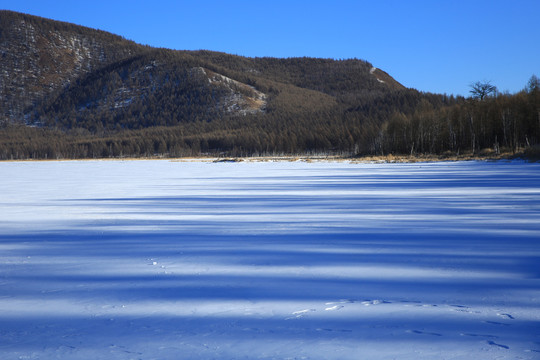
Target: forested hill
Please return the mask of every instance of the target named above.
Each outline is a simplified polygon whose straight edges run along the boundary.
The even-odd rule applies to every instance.
[[[95,130],[101,126],[108,129],[123,128],[137,128],[161,125],[175,125],[179,123],[200,120],[212,121],[230,115],[257,113],[276,108],[332,108],[337,102],[354,104],[357,99],[371,92],[383,93],[404,88],[387,74],[364,61],[354,60],[341,61],[305,58],[295,59],[248,58],[207,51],[188,52],[157,49],[141,46],[113,34],[74,25],[2,10],[0,14],[0,46],[2,53],[2,121],[36,123],[65,129],[79,127]]]
[[[21,158],[70,158],[124,156],[176,156],[210,154],[257,155],[284,153],[322,153],[369,154],[393,151],[424,152],[457,151],[484,147],[487,140],[472,131],[465,116],[455,115],[455,129],[439,124],[434,127],[417,121],[429,122],[464,104],[466,100],[407,89],[388,74],[366,61],[354,59],[342,60],[307,58],[250,58],[209,51],[182,51],[151,48],[102,31],[9,11],[0,11],[0,159]],[[538,139],[530,136],[525,140]]]

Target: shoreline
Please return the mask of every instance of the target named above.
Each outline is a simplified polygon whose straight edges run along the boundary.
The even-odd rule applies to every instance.
[[[153,156],[151,157],[127,157],[105,158],[70,158],[48,159],[24,159],[0,160],[0,163],[7,162],[31,162],[72,161],[128,161],[159,160],[175,162],[201,162],[216,163],[249,162],[334,162],[367,163],[420,163],[443,162],[472,161],[500,161],[505,160],[509,161],[518,160],[534,163],[539,161],[538,159],[528,158],[522,153],[513,154],[509,153],[502,154],[474,155],[470,154],[458,155],[393,155],[393,154],[378,156],[357,156],[319,155],[301,155],[295,156],[291,155],[275,156],[256,156],[250,157],[216,156],[178,157]]]

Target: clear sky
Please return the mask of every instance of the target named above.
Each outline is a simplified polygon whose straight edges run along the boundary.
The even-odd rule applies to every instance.
[[[6,9],[74,23],[111,32],[143,44],[181,50],[206,49],[253,57],[292,57],[357,58],[366,60],[386,71],[405,86],[428,92],[468,95],[470,83],[477,81],[490,81],[501,91],[516,92],[522,90],[533,73],[540,77],[540,0],[325,0],[268,0],[264,1],[224,0],[189,1],[139,0],[0,0],[0,9]]]

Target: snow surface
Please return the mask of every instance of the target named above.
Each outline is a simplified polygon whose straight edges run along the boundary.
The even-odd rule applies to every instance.
[[[290,163],[218,163],[159,161],[73,161],[65,162],[1,162],[2,189],[0,203],[0,359],[540,359],[540,165],[517,162],[461,162],[410,164]]]

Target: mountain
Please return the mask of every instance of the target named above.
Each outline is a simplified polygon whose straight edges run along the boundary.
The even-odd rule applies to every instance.
[[[0,72],[0,120],[21,121],[26,112],[42,100],[68,86],[73,82],[104,66],[132,56],[142,50],[141,46],[115,35],[70,24],[17,13],[9,11],[0,11],[0,49],[2,68]]]
[[[0,11],[0,50],[2,58],[2,70],[0,74],[0,121],[53,126],[64,128],[82,127],[95,131],[97,127],[114,128],[139,128],[160,125],[174,125],[185,121],[213,120],[233,115],[245,115],[285,108],[300,111],[330,109],[338,103],[354,104],[355,100],[369,93],[382,93],[405,88],[386,73],[361,60],[337,60],[305,58],[278,59],[274,58],[249,58],[208,51],[176,51],[142,46],[116,35],[80,26],[8,11]]]
[[[536,92],[530,96],[527,107],[520,105],[523,96],[510,99],[507,108],[502,98],[487,98],[481,103],[451,96],[425,93],[406,88],[387,73],[365,60],[353,59],[340,60],[313,58],[252,58],[211,51],[181,51],[144,46],[110,33],[76,25],[8,11],[0,11],[0,159],[23,158],[71,158],[125,156],[179,156],[209,154],[244,155],[333,153],[337,154],[432,153],[472,151],[499,144],[516,150],[522,144],[536,143]],[[501,122],[497,114],[512,114],[526,111],[513,123],[509,115]]]

